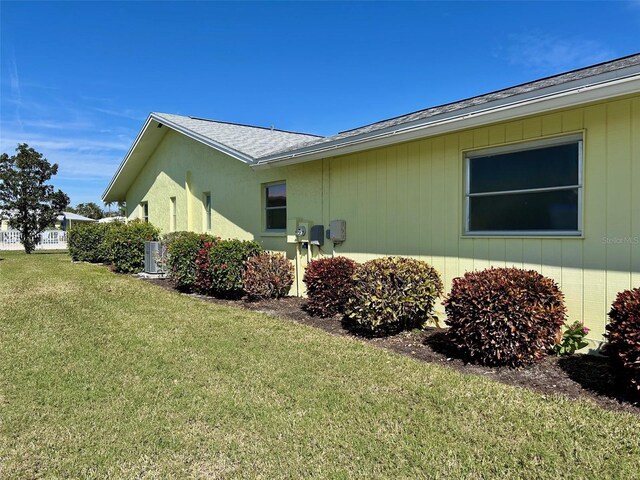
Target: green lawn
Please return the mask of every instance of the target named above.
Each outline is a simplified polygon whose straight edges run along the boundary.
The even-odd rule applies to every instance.
[[[0,478],[72,477],[91,478],[295,478],[300,477],[363,478],[640,478],[640,417],[607,411],[589,403],[544,396],[429,364],[422,363],[294,323],[243,310],[222,307],[170,292],[128,276],[113,275],[104,267],[71,263],[66,254],[38,254],[0,253]]]

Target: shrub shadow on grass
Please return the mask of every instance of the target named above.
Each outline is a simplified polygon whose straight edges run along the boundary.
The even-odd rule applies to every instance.
[[[616,374],[606,357],[584,354],[586,355],[574,355],[563,357],[558,360],[558,364],[563,371],[567,374],[570,379],[581,385],[581,387],[594,393],[614,399],[620,402],[626,402],[634,404],[633,400],[627,393],[624,388],[619,385],[616,380]]]

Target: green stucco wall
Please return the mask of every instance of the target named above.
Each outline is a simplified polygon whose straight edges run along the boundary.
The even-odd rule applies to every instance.
[[[617,292],[640,284],[640,96],[636,95],[617,100],[456,133],[288,167],[255,170],[241,162],[170,130],[129,189],[126,200],[131,219],[140,215],[134,207],[144,200],[149,203],[150,222],[169,232],[170,197],[177,197],[178,215],[177,230],[203,231],[204,212],[202,193],[211,192],[214,212],[212,233],[220,236],[260,240],[267,249],[284,252],[296,265],[299,280],[294,293],[303,294],[299,279],[306,263],[306,253],[292,242],[297,220],[328,226],[330,219],[344,219],[347,223],[347,241],[336,249],[336,253],[361,261],[384,255],[410,255],[428,261],[440,271],[446,286],[465,271],[493,266],[515,266],[535,269],[557,280],[565,294],[570,320],[583,320],[592,331],[590,338],[596,343],[602,340],[607,312]],[[462,236],[463,194],[463,153],[470,150],[577,132],[583,133],[584,216],[582,238],[469,238]],[[262,184],[285,179],[287,186],[288,220],[287,235],[268,235],[263,230]],[[190,175],[191,196],[186,196],[187,179]],[[328,240],[323,251],[330,255],[332,247]],[[312,256],[323,255],[314,246]]]

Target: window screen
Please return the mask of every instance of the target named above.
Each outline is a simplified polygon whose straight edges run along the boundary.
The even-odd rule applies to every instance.
[[[526,145],[508,150],[498,149],[493,153],[469,155],[467,159],[467,171],[466,206],[467,217],[466,232],[473,234],[557,234],[576,235],[580,233],[580,204],[582,191],[581,178],[581,140],[576,140],[552,145]]]

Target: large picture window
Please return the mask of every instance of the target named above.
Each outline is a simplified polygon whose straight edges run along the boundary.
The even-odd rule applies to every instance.
[[[265,226],[267,231],[286,231],[286,221],[287,217],[286,210],[286,184],[283,182],[266,185],[264,189],[265,193],[265,218],[266,224]]]
[[[466,155],[466,177],[465,208],[466,218],[465,233],[469,235],[560,235],[575,236],[581,234],[582,184],[582,139],[578,135],[472,152]]]

